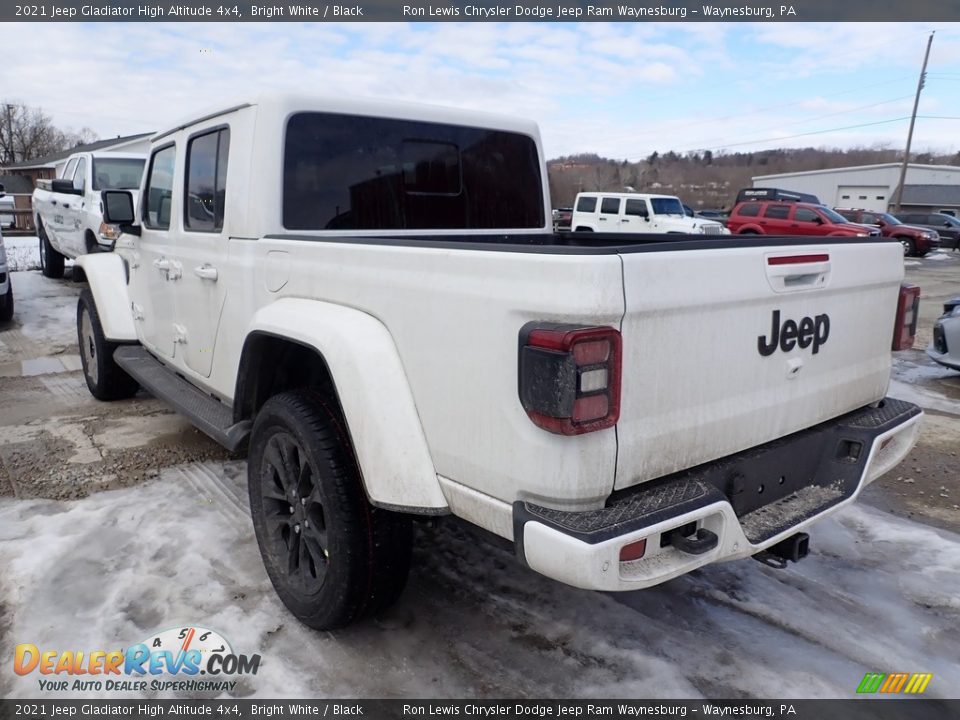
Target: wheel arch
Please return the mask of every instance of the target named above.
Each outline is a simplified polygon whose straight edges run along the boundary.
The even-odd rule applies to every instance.
[[[269,397],[291,389],[312,387],[330,396],[342,413],[370,503],[384,508],[431,514],[447,511],[448,507],[442,492],[407,378],[392,336],[380,321],[361,311],[319,301],[284,297],[257,312],[248,328],[239,363],[234,398],[234,421],[252,420]]]
[[[113,253],[82,255],[74,262],[83,270],[90,287],[105,337],[113,342],[129,342],[138,340],[137,334],[132,315],[129,297],[127,290],[127,272],[122,257]]]

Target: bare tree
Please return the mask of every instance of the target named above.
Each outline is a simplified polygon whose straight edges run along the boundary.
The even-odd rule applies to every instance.
[[[4,166],[35,159],[95,140],[98,136],[89,128],[84,128],[78,132],[60,130],[54,126],[50,118],[39,108],[33,108],[20,103],[2,102],[0,106],[0,166]]]

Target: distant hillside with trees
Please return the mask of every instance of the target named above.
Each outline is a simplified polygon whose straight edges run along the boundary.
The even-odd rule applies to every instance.
[[[708,151],[679,154],[671,151],[662,154],[655,152],[639,163],[603,158],[595,154],[572,155],[547,161],[553,207],[570,207],[579,191],[624,191],[628,187],[637,192],[649,192],[676,195],[695,209],[729,207],[738,189],[751,186],[753,176],[902,161],[902,151],[881,147],[843,149],[810,148],[779,149],[750,152],[716,153]],[[960,164],[960,154],[942,155],[926,153],[912,153],[911,162],[923,164]]]

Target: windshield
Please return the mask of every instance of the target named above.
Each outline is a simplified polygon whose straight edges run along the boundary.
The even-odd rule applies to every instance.
[[[111,158],[93,158],[93,190],[114,189],[138,189],[145,162],[145,159]]]
[[[888,213],[882,213],[877,216],[881,219],[886,223],[890,225],[897,225],[904,224],[899,220],[893,216]]]
[[[847,223],[851,221],[831,209],[824,206],[817,208],[821,213],[834,223]]]
[[[684,215],[683,205],[678,198],[673,198],[665,197],[663,198],[651,198],[650,201],[652,208],[653,214],[658,215]]]

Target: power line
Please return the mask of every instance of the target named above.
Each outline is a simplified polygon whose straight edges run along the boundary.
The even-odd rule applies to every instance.
[[[784,136],[780,136],[728,144],[719,146],[715,146],[708,148],[698,148],[680,151],[681,152],[694,152],[706,150],[719,150],[734,147],[764,143],[817,135],[846,130],[889,124],[910,119],[909,115],[901,117],[878,121],[850,125],[831,128]]]

